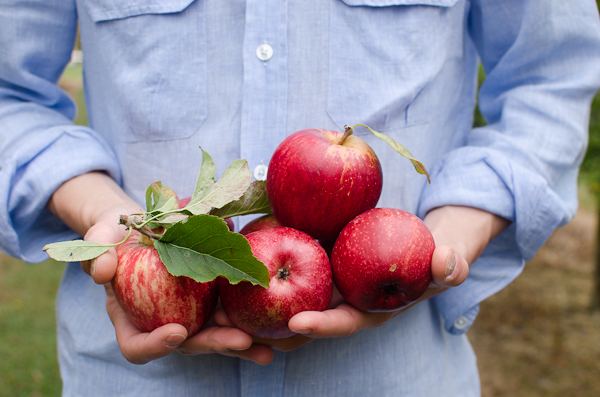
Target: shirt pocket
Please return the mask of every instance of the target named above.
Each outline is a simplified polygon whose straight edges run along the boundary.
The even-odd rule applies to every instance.
[[[102,75],[101,84],[95,91],[101,94],[95,97],[105,109],[99,111],[99,117],[105,118],[115,135],[115,139],[126,142],[158,141],[188,138],[196,132],[207,118],[207,47],[203,5],[201,0],[174,0],[168,1],[146,0],[81,0],[93,26],[91,35],[94,65],[85,64],[85,68]]]
[[[464,20],[464,0],[335,0],[331,2],[330,18],[329,69],[327,108],[329,116],[341,129],[346,124],[363,123],[378,131],[383,132],[428,122],[433,109],[425,110],[423,106],[413,106],[439,72],[449,56],[462,56]]]

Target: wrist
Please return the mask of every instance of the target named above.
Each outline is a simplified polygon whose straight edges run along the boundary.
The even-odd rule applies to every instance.
[[[431,231],[437,246],[440,245],[446,245],[450,247],[467,260],[470,265],[483,251],[489,242],[504,230],[510,223],[510,221],[491,213],[478,209],[470,207],[454,206],[445,206],[434,209],[427,214],[424,221]]]
[[[102,172],[91,172],[70,179],[61,185],[52,196],[47,205],[47,209],[56,215],[75,231],[82,235],[86,233],[88,229],[105,217],[114,215],[116,224],[120,214],[115,212],[133,213],[141,211],[140,206],[127,196],[123,190],[106,174]]]

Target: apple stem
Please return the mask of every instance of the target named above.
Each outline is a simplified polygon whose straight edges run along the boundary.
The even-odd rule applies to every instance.
[[[344,126],[345,130],[345,131],[339,142],[336,144],[341,145],[342,145],[347,138],[354,133],[352,127],[346,125]]]

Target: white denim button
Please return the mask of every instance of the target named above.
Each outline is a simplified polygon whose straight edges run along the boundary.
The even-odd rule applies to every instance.
[[[268,61],[273,55],[273,50],[271,46],[267,44],[262,44],[257,48],[256,53],[257,56],[260,60],[264,61]]]
[[[469,323],[466,317],[462,316],[461,316],[454,321],[453,324],[455,328],[461,330],[465,328],[469,325]]]
[[[256,166],[253,173],[254,177],[256,180],[265,181],[267,177],[268,166],[261,164],[257,166]]]

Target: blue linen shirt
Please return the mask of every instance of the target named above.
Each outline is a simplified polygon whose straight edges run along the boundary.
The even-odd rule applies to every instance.
[[[264,367],[246,361],[215,355],[184,357],[176,353],[140,367],[129,363],[120,354],[105,308],[105,293],[76,264],[68,265],[57,297],[59,356],[65,396],[148,395],[226,395],[257,396],[352,395],[463,396],[480,395],[475,357],[464,334],[476,316],[479,302],[510,283],[554,229],[571,219],[577,207],[576,176],[586,145],[590,102],[600,83],[600,26],[594,1],[528,0],[332,0],[312,2],[294,0],[232,1],[202,0],[29,0],[0,1],[0,192],[0,246],[4,252],[32,263],[46,259],[43,244],[78,237],[44,208],[51,194],[66,180],[89,171],[104,170],[141,204],[148,184],[160,180],[182,196],[190,195],[201,160],[200,145],[216,160],[218,175],[236,158],[248,159],[251,171],[268,164],[272,152],[285,137],[297,130],[313,127],[342,130],[345,124],[364,123],[402,143],[431,170],[431,185],[387,145],[357,127],[356,133],[371,145],[383,163],[384,185],[379,206],[401,208],[423,217],[430,209],[445,205],[462,205],[480,208],[511,220],[513,224],[487,247],[462,284],[408,310],[377,329],[364,330],[351,337],[315,341],[290,353],[277,353],[272,363]],[[90,128],[72,125],[76,106],[55,84],[69,60],[78,23],[84,55],[84,83]],[[480,91],[479,105],[489,125],[471,129],[479,59],[488,75]],[[269,60],[259,60],[256,49],[266,43],[274,50]]]

